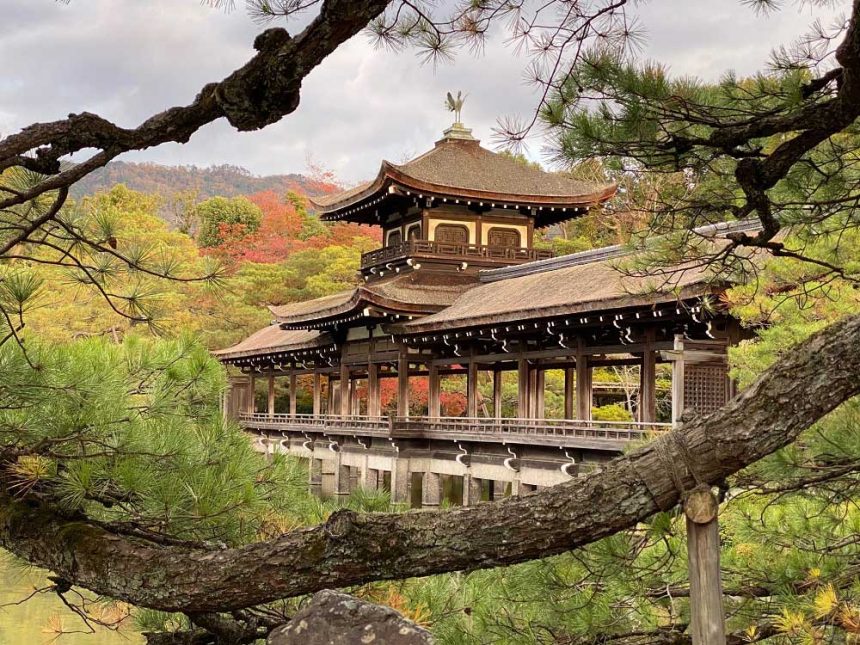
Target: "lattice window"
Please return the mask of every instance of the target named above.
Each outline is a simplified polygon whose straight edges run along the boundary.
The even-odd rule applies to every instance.
[[[489,228],[488,237],[488,242],[490,246],[510,248],[518,248],[521,246],[520,233],[518,230],[498,227]]]
[[[728,378],[726,365],[691,365],[687,364],[684,371],[684,408],[692,410],[698,414],[707,414],[723,406],[728,401]]]
[[[455,244],[468,244],[469,240],[469,230],[465,225],[445,224],[439,224],[435,230],[435,241],[440,243]]]

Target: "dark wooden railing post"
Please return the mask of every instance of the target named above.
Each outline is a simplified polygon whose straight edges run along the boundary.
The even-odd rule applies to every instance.
[[[688,563],[690,584],[691,632],[693,645],[726,645],[725,625],[720,569],[720,543],[718,525],[718,502],[709,486],[702,485],[688,493],[684,502],[686,521],[688,549]]]

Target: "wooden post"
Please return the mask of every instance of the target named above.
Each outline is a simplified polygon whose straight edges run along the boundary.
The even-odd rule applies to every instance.
[[[718,526],[718,503],[710,488],[702,484],[688,494],[684,503],[686,519],[688,550],[688,563],[690,583],[691,633],[693,645],[726,645],[725,624],[720,569],[720,544]]]
[[[529,414],[529,365],[526,359],[522,358],[518,360],[518,401],[517,418],[528,418]]]
[[[321,412],[321,374],[318,372],[314,372],[313,377],[313,416],[319,416]]]
[[[274,374],[269,374],[268,377],[267,402],[267,412],[270,416],[274,414],[275,408],[275,383]]]
[[[398,359],[398,367],[397,372],[398,386],[397,417],[409,417],[409,383],[408,378],[409,362],[405,347],[402,347]]]
[[[477,363],[471,358],[467,365],[467,404],[466,417],[474,418],[478,416],[478,391],[477,374],[478,376]]]
[[[566,368],[564,378],[564,419],[574,419],[574,411],[575,391],[574,387],[575,383],[575,368]]]
[[[441,402],[440,398],[441,390],[441,384],[438,366],[430,362],[428,369],[428,416],[432,418],[437,418],[441,416]]]
[[[676,356],[672,364],[672,420],[673,426],[677,426],[680,422],[684,409],[684,361],[683,354],[684,348],[683,335],[676,334],[674,338],[674,352]]]
[[[296,417],[297,401],[297,375],[292,371],[289,378],[289,413],[291,417]]]
[[[374,363],[368,363],[368,383],[367,394],[368,398],[367,405],[367,415],[373,417],[380,417],[380,396],[378,372],[378,365]]]
[[[527,417],[531,419],[537,418],[538,385],[538,370],[536,366],[529,366],[528,373],[528,412]]]
[[[248,384],[249,390],[249,394],[247,404],[247,412],[252,414],[256,412],[255,384],[256,380],[254,376],[250,375]]]
[[[652,347],[655,336],[655,330],[651,328],[646,331],[646,341],[642,364],[640,370],[640,379],[638,415],[640,422],[656,422],[656,355]]]
[[[502,371],[497,369],[493,373],[493,404],[494,416],[497,420],[502,418],[502,389],[503,385],[502,378],[503,374]]]
[[[342,359],[340,367],[340,405],[339,414],[344,417],[349,416],[350,412],[350,376],[349,367]]]
[[[582,420],[591,420],[592,396],[592,369],[588,362],[588,357],[584,352],[584,344],[580,338],[576,358],[576,387],[577,419]]]
[[[543,419],[545,416],[545,371],[541,369],[535,368],[535,403],[534,418],[539,419]]]

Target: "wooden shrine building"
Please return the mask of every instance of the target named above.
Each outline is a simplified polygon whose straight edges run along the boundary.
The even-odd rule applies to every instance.
[[[261,450],[284,451],[309,460],[311,486],[326,494],[346,495],[357,485],[389,488],[393,501],[435,507],[443,497],[465,504],[554,484],[587,471],[618,454],[629,443],[665,430],[685,412],[706,413],[722,405],[733,393],[727,371],[726,348],[740,338],[740,327],[719,305],[719,290],[703,268],[689,268],[675,276],[670,289],[657,278],[627,276],[615,267],[626,251],[618,246],[559,257],[532,245],[533,231],[583,215],[613,196],[616,186],[591,184],[525,166],[511,157],[484,149],[461,124],[454,124],[431,150],[401,166],[384,161],[375,179],[353,189],[314,201],[323,219],[381,226],[384,247],[362,255],[359,285],[350,291],[271,309],[275,322],[234,346],[215,353],[223,363],[239,368],[224,401],[225,411],[259,436]],[[599,421],[592,418],[595,393],[594,368],[631,365],[638,368],[634,421]],[[545,378],[551,369],[563,372],[563,412],[547,419]],[[456,374],[466,408],[460,416],[446,415],[444,379]],[[657,372],[671,373],[671,413],[657,416]],[[697,232],[716,241],[747,223],[708,226]],[[516,383],[516,403],[506,415],[503,397],[505,375]],[[383,411],[380,392],[385,384],[396,384],[396,407]],[[414,378],[426,383],[426,402],[408,401]],[[288,406],[276,412],[275,395],[278,380],[288,385]],[[300,383],[311,392],[304,409],[299,411]],[[264,381],[267,397],[253,395]]]

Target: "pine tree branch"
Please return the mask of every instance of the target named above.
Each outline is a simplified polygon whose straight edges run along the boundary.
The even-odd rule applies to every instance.
[[[532,494],[461,510],[360,515],[347,511],[336,512],[324,525],[289,532],[272,540],[231,549],[199,549],[165,545],[117,535],[81,517],[63,516],[55,506],[15,498],[5,491],[0,499],[0,545],[30,562],[52,570],[80,586],[142,606],[171,611],[198,612],[230,611],[326,588],[454,571],[479,569],[536,559],[571,550],[635,525],[657,512],[677,505],[682,489],[691,489],[700,481],[714,484],[791,442],[805,429],[860,390],[860,314],[835,323],[786,354],[745,391],[716,413],[694,421],[611,463],[596,474]]]

